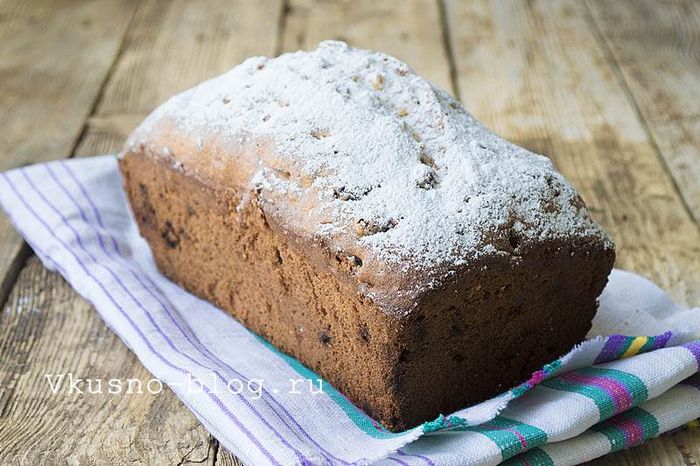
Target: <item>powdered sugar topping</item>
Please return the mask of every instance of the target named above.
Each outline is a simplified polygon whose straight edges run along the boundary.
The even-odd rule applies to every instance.
[[[555,169],[548,159],[507,142],[485,129],[445,92],[417,75],[410,67],[389,55],[351,48],[339,41],[322,42],[316,51],[286,54],[276,58],[253,57],[226,73],[169,100],[152,114],[131,138],[131,144],[144,143],[153,125],[166,118],[197,141],[198,148],[211,139],[238,146],[260,139],[273,141],[275,157],[258,159],[250,183],[263,196],[305,204],[308,217],[304,228],[342,249],[354,244],[387,263],[406,263],[408,257],[413,268],[432,267],[439,264],[458,264],[480,254],[512,254],[522,239],[580,236],[609,239],[591,219],[578,195]]]

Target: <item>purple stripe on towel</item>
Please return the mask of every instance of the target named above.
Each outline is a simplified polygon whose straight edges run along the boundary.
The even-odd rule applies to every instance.
[[[85,264],[60,237],[54,236],[64,249],[74,258],[85,274],[93,280],[112,304],[122,315],[139,336],[150,351],[165,364],[175,370],[187,375],[188,371],[173,364],[158,353],[151,343],[145,335],[131,318],[118,303],[102,282],[99,280],[90,272]],[[274,464],[280,464],[260,442],[238,419],[234,414],[227,409],[222,409],[223,413],[243,432],[260,451],[267,458]],[[22,195],[8,175],[4,173],[0,173],[7,183],[10,188],[26,209],[37,221],[41,223],[48,232],[52,231],[50,227],[42,217],[36,212]],[[43,194],[37,190],[33,183],[24,170],[19,171],[26,179],[32,189],[55,211],[57,210],[48,202]],[[205,392],[217,405],[221,406],[223,402],[210,391]],[[65,218],[57,211],[66,226],[69,226]],[[87,254],[94,263],[97,263],[94,258]]]
[[[399,459],[392,456],[388,456],[387,459],[395,462],[403,466],[410,466],[409,464]]]
[[[74,184],[78,187],[83,196],[87,201],[90,206],[93,213],[97,221],[99,226],[106,231],[107,231],[101,217],[99,211],[93,203],[87,192],[85,188],[75,175],[70,167],[70,163],[59,163],[59,164],[69,176],[73,180]],[[121,252],[115,237],[108,233],[112,241],[115,250],[119,255]],[[78,203],[76,202],[74,203],[80,208]]]
[[[699,369],[700,371],[700,341],[694,341],[681,345],[685,348],[690,351],[693,356],[694,356]]]
[[[401,456],[412,456],[421,459],[426,462],[427,465],[431,466],[435,466],[434,462],[429,458],[423,455],[412,453],[407,453],[399,449],[395,452]]]
[[[608,338],[601,352],[595,360],[593,364],[598,364],[610,361],[618,358],[618,356],[627,340],[627,337],[620,335],[612,335],[608,337]]]
[[[59,181],[51,167],[51,164],[44,164],[50,176],[56,184],[61,190],[78,208],[79,213],[83,221],[86,225],[90,224],[84,211],[79,206],[79,204],[72,195]],[[100,245],[103,250],[105,249],[102,237],[99,233],[96,235]]]
[[[673,333],[674,332],[668,331],[655,337],[654,338],[653,347],[652,345],[652,350],[656,350],[658,349],[665,348],[673,334]]]

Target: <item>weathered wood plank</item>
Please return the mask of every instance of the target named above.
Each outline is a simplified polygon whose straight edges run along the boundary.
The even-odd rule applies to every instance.
[[[68,157],[76,142],[86,118],[91,111],[107,74],[116,56],[136,4],[130,0],[107,0],[92,2],[66,1],[59,2],[45,1],[7,0],[0,5],[0,125],[0,172],[28,163]],[[6,218],[0,215],[0,303],[4,302],[8,292],[28,251]]]
[[[213,464],[217,454],[215,441],[167,387],[158,395],[47,395],[44,381],[36,379],[47,370],[65,370],[88,377],[151,379],[149,375],[134,356],[102,322],[93,309],[71,290],[66,282],[41,268],[36,258],[32,258],[14,288],[6,313],[22,321],[14,325],[3,323],[0,333],[0,377],[6,390],[0,393],[0,404],[11,416],[0,415],[0,463],[72,462],[76,464],[179,464],[189,462]],[[79,156],[115,152],[120,149],[127,134],[149,111],[168,96],[229,68],[250,55],[275,53],[282,1],[248,2],[223,2],[215,0],[193,7],[191,2],[169,2],[153,0],[141,4],[126,35],[120,56],[74,153]],[[15,311],[31,303],[32,313]]]
[[[108,0],[91,2],[69,1],[33,1],[15,0],[3,3],[0,23],[0,125],[3,129],[0,136],[0,171],[29,163],[66,157],[73,148],[86,118],[90,113],[108,72],[116,56],[136,4],[131,1]]]
[[[169,97],[206,79],[223,73],[250,56],[275,54],[279,18],[283,6],[281,0],[246,1],[210,0],[205,3],[185,0],[161,0],[148,2],[142,5],[124,44],[124,51],[98,105],[96,114],[104,117],[114,115],[145,115]]]
[[[700,3],[691,1],[658,2],[650,0],[631,2],[608,2],[595,0],[588,2],[595,26],[599,31],[630,94],[649,129],[695,220],[700,223],[700,53]]]
[[[251,56],[258,55],[273,56],[276,52],[278,36],[277,30],[283,10],[283,0],[266,0],[253,4],[244,0],[234,2],[223,0],[211,0],[202,5],[184,0],[176,2],[155,0],[143,4],[135,18],[123,45],[123,52],[97,106],[95,113],[89,119],[83,141],[76,149],[77,157],[118,152],[130,132],[151,111],[168,98],[206,79],[224,72]]]
[[[215,462],[216,466],[243,466],[243,463],[222,447],[219,447],[216,458]]]
[[[669,170],[672,174],[679,190],[690,212],[697,224],[700,224],[700,116],[666,121],[654,121],[649,124],[650,131]],[[700,74],[697,81],[700,87]]]
[[[700,86],[697,81],[700,74],[700,57],[697,52],[700,47],[700,5],[697,1],[681,0],[662,1],[644,0],[612,2],[601,0],[586,0],[598,26],[608,41],[611,49],[644,116],[652,120],[669,120],[700,116]]]
[[[549,155],[562,171],[582,193],[594,215],[616,238],[618,253],[617,266],[635,271],[650,278],[672,293],[679,302],[696,305],[700,300],[700,269],[696,265],[700,252],[700,234],[663,167],[636,111],[592,30],[585,5],[575,1],[547,2],[536,1],[470,2],[447,1],[447,10],[461,96],[468,108],[497,133],[537,152]]]

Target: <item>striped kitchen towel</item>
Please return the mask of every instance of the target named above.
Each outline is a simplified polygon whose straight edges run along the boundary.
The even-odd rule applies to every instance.
[[[10,219],[48,269],[59,272],[94,308],[155,377],[167,384],[225,447],[248,464],[317,464],[490,465],[506,461],[510,464],[575,464],[636,444],[700,417],[700,310],[677,307],[660,288],[633,274],[615,269],[603,294],[590,339],[534,374],[528,381],[488,401],[445,415],[405,432],[391,433],[360,411],[330,385],[294,359],[278,351],[218,309],[184,291],[158,273],[146,244],[139,236],[124,198],[115,157],[106,156],[36,165],[0,174],[0,202]]]

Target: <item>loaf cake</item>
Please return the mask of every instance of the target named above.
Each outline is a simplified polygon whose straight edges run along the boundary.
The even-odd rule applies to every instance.
[[[353,402],[392,431],[403,430],[493,396],[527,379],[531,372],[564,353],[586,336],[615,257],[612,240],[591,218],[581,198],[547,159],[506,141],[485,129],[450,95],[416,74],[410,67],[389,55],[352,48],[339,41],[322,42],[315,51],[290,53],[274,58],[256,57],[163,103],[131,134],[120,157],[120,168],[133,214],[160,270],[181,286],[230,313],[243,324],[324,377]]]

